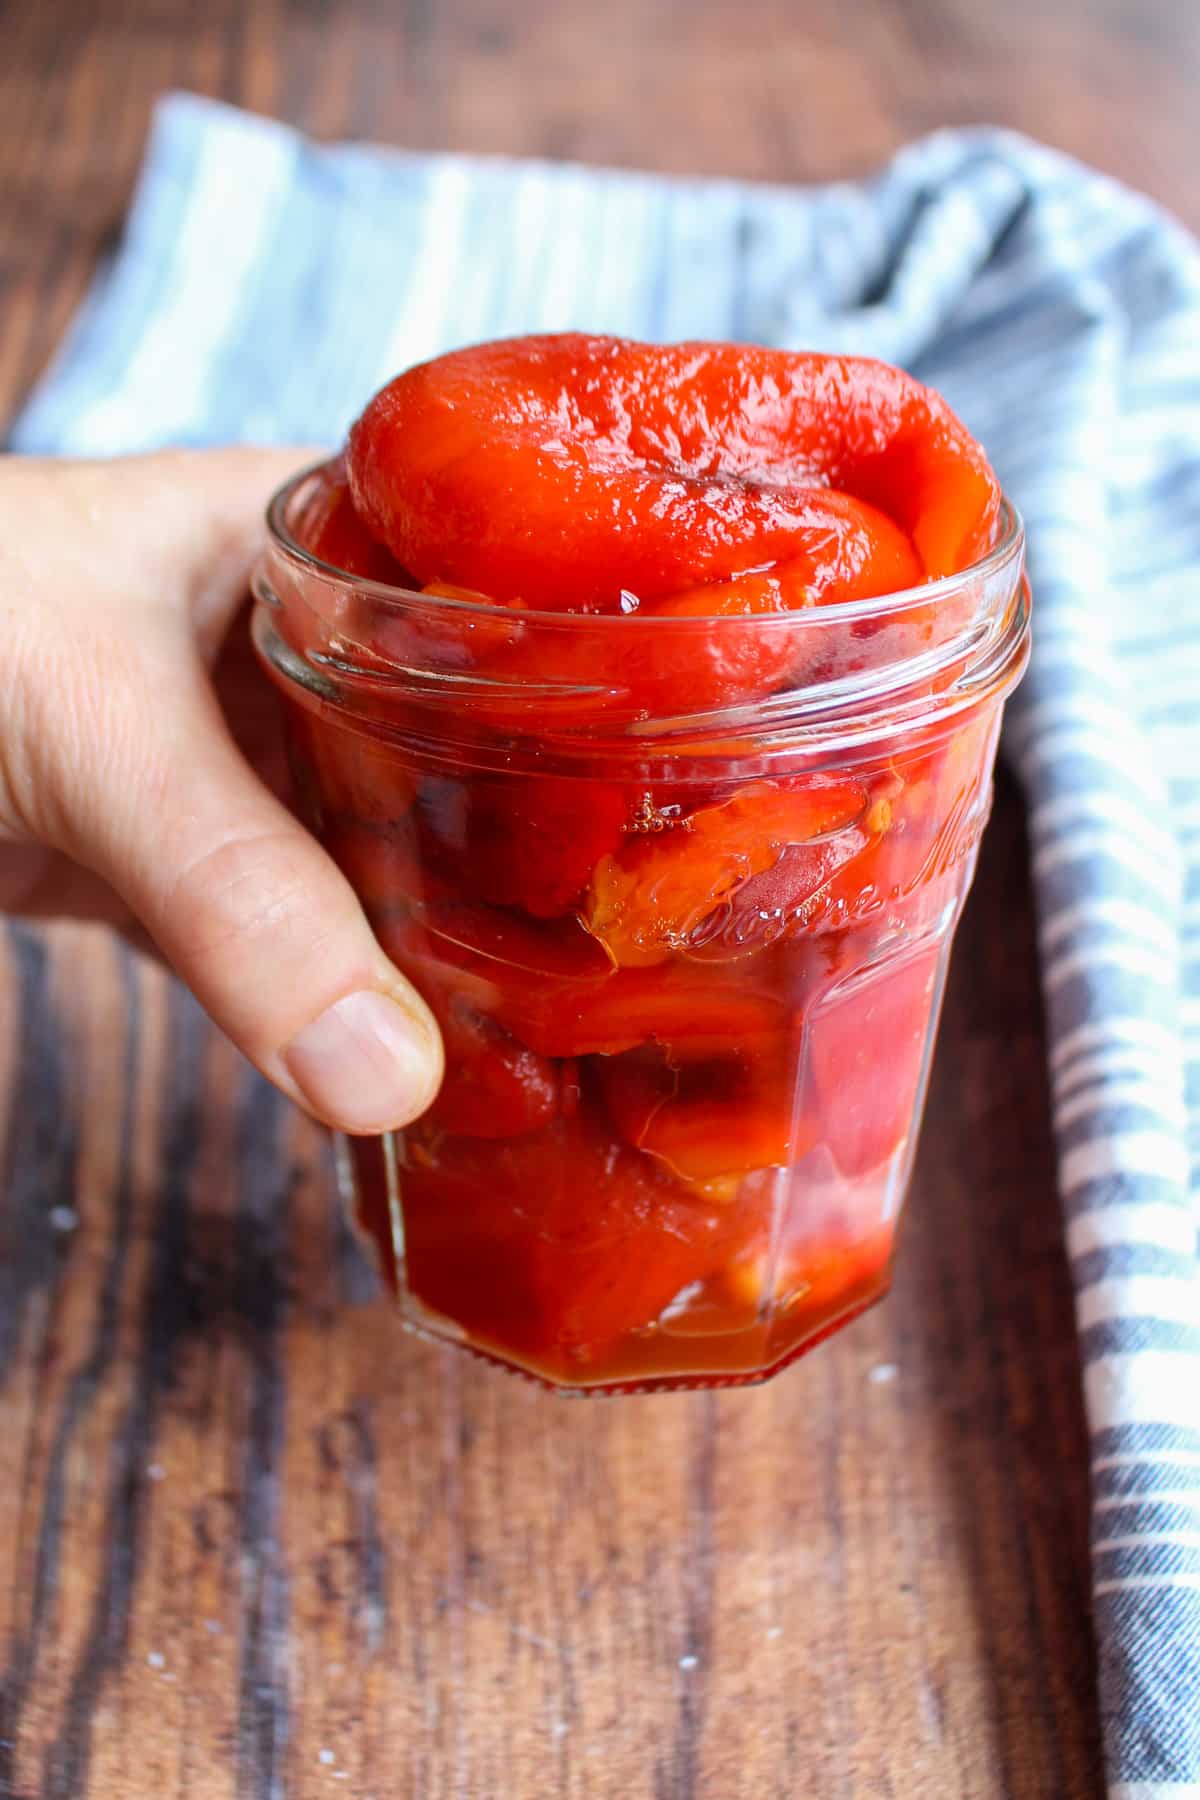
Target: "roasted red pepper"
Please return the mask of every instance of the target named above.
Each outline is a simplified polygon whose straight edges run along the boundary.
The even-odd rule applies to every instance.
[[[666,1053],[640,1051],[609,1059],[600,1076],[608,1110],[623,1139],[654,1157],[681,1178],[713,1193],[732,1197],[744,1175],[757,1169],[796,1165],[818,1139],[817,1117],[803,1112],[798,1084],[796,1044],[783,1035],[763,1056],[732,1054],[673,1067]]]
[[[323,467],[308,492],[303,513],[292,525],[298,540],[309,553],[337,570],[380,583],[401,587],[409,585],[412,578],[380,540],[365,526],[353,502],[344,457],[337,457]]]
[[[584,1116],[557,1122],[540,1135],[496,1145],[414,1133],[404,1164],[405,1250],[409,1278],[425,1303],[462,1322],[484,1348],[511,1349],[549,1359],[569,1374],[603,1362],[627,1336],[654,1320],[681,1290],[718,1269],[749,1229],[742,1210],[695,1195],[644,1156],[615,1142],[592,1118]]]
[[[292,529],[322,563],[407,592],[380,606],[350,587],[337,625],[375,683],[356,730],[293,706],[293,755],[305,809],[359,894],[385,950],[430,1001],[446,1040],[447,1079],[430,1112],[399,1141],[389,1176],[379,1150],[356,1144],[363,1221],[423,1323],[445,1320],[479,1350],[569,1386],[756,1376],[784,1362],[883,1291],[950,928],[985,811],[997,709],[968,704],[933,730],[917,716],[959,680],[974,592],[921,585],[966,569],[994,540],[1000,495],[983,453],[938,397],[905,374],[868,361],[707,344],[659,347],[567,334],[485,345],[409,370],[374,398],[352,431],[347,454],[313,481]],[[861,681],[919,655],[886,731],[859,720],[831,759],[794,720],[781,738],[760,722],[823,685]],[[866,604],[916,586],[914,600]],[[303,614],[287,625],[303,652]]]
[[[453,581],[502,601],[556,609],[615,609],[624,591],[646,603],[771,564],[802,564],[801,595],[823,601],[869,597],[961,569],[987,546],[997,514],[998,490],[982,453],[937,395],[895,369],[869,361],[703,343],[656,347],[616,339],[566,334],[481,345],[412,369],[377,394],[350,433],[349,472],[357,509],[373,535],[422,581]]]
[[[748,782],[726,801],[681,815],[661,829],[628,839],[617,852],[596,860],[583,911],[584,922],[619,967],[660,963],[701,935],[717,908],[731,899],[750,878],[775,864],[791,846],[813,847],[860,825],[869,805],[868,788],[862,781],[817,776],[789,784]]]
[[[619,787],[592,781],[582,795],[577,781],[535,775],[489,779],[481,774],[470,778],[456,772],[426,777],[417,790],[417,810],[428,861],[457,883],[462,892],[493,905],[518,907],[534,918],[547,919],[568,914],[581,899],[598,861],[620,845],[630,812],[630,802]]]

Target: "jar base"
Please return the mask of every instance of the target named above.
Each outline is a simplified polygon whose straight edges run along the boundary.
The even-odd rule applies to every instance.
[[[562,1381],[496,1351],[488,1350],[466,1337],[444,1333],[401,1311],[400,1322],[404,1331],[424,1342],[461,1352],[564,1399],[650,1395],[669,1392],[718,1390],[761,1386],[779,1376],[813,1350],[885,1299],[891,1285],[889,1280],[867,1297],[856,1301],[770,1363],[745,1370],[690,1371],[604,1379],[585,1383]]]

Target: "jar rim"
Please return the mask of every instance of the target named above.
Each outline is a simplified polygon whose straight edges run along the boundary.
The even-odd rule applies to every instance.
[[[769,630],[785,619],[791,629],[814,629],[887,618],[891,613],[949,598],[970,583],[986,580],[1023,555],[1025,539],[1024,524],[1017,507],[1005,494],[1001,496],[996,541],[985,554],[959,572],[872,598],[803,607],[791,612],[750,615],[695,614],[663,616],[650,610],[618,614],[578,613],[567,610],[515,608],[501,603],[461,600],[377,581],[345,571],[314,554],[298,541],[288,523],[288,510],[302,486],[327,467],[328,457],[301,469],[278,488],[267,505],[266,521],[273,548],[304,572],[340,582],[378,605],[410,610],[415,605],[452,617],[485,619],[512,618],[515,610],[524,625],[551,623],[561,629],[574,619],[591,630],[670,625],[673,631],[708,630],[718,624],[726,631]]]

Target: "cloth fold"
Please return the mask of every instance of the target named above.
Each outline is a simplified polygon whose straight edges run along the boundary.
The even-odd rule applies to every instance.
[[[1110,1791],[1119,1800],[1160,1800],[1200,1792],[1200,1284],[1195,1197],[1200,1128],[1200,248],[1151,203],[1060,155],[998,130],[942,131],[909,147],[872,181],[811,189],[661,178],[572,166],[313,145],[285,127],[183,95],[162,103],[124,239],[11,437],[16,450],[85,454],[240,440],[336,443],[368,394],[399,367],[458,344],[504,333],[573,327],[660,339],[712,337],[868,353],[903,363],[942,391],[984,443],[1026,518],[1037,617],[1032,671],[1011,706],[1005,738],[1028,794],[1061,1187],[1092,1435],[1094,1595]]]

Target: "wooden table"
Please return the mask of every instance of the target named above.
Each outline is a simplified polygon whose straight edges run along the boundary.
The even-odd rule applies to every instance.
[[[1018,797],[1005,780],[957,954],[899,1279],[891,1302],[766,1390],[595,1404],[567,1403],[400,1335],[338,1220],[319,1137],[242,1066],[179,990],[98,933],[10,931],[0,991],[0,1131],[6,1144],[0,1222],[0,1795],[7,1800],[270,1800],[348,1794],[356,1800],[688,1800],[1071,1799],[1099,1791],[1098,1734],[1088,1613],[1084,1423],[1053,1176],[1025,850]],[[993,118],[1033,131],[1146,185],[1196,222],[1194,96],[1200,61],[1193,0],[847,0],[837,8],[763,0],[559,7],[304,0],[92,0],[0,5],[0,409],[14,405],[39,371],[120,220],[156,92],[185,84],[333,133],[795,180],[863,171],[907,135],[941,122]]]

